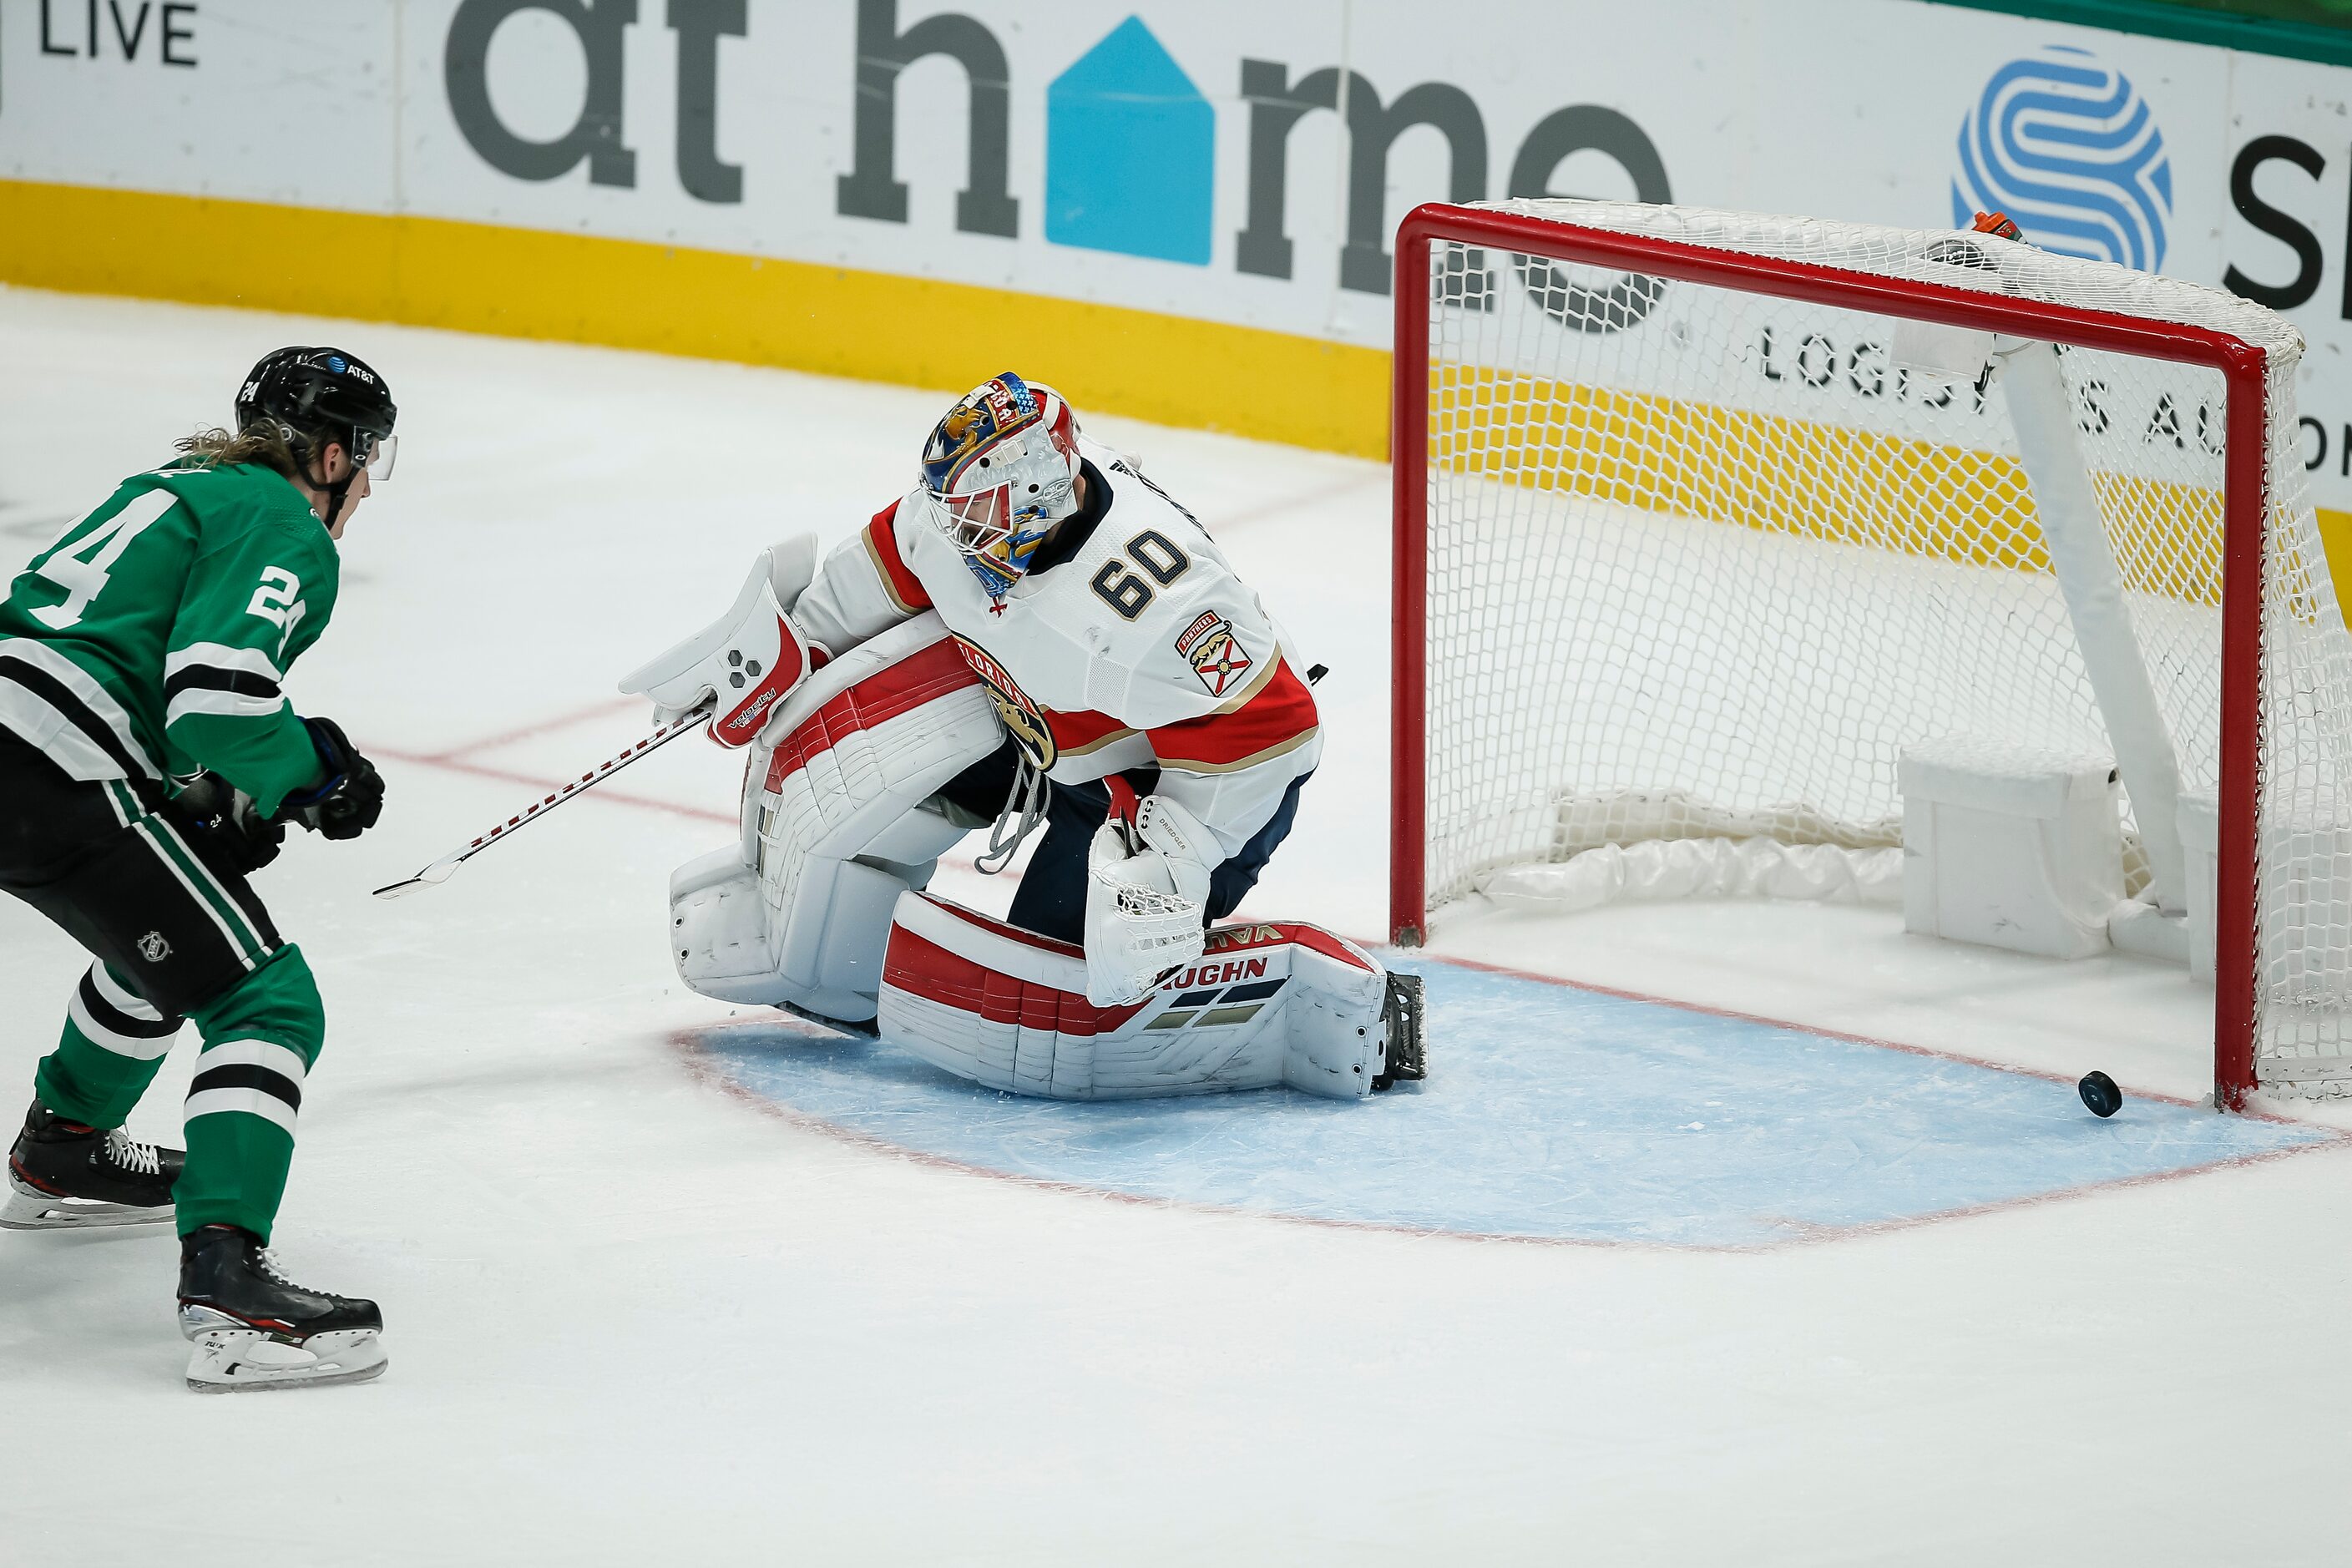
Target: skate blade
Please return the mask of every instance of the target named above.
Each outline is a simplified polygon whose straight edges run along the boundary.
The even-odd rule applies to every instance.
[[[175,1213],[171,1205],[144,1208],[48,1194],[10,1176],[10,1194],[5,1206],[0,1206],[0,1228],[25,1230],[67,1229],[154,1224],[171,1220]]]
[[[205,1394],[270,1391],[361,1383],[381,1376],[389,1363],[376,1331],[355,1331],[318,1334],[297,1345],[254,1329],[211,1329],[197,1334],[185,1381],[190,1391]]]

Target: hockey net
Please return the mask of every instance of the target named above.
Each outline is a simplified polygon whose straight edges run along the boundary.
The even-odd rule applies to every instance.
[[[2304,480],[2294,387],[2302,339],[2275,313],[2221,291],[1981,236],[1640,205],[1549,200],[1419,208],[1398,236],[1394,936],[1419,942],[1433,910],[1474,892],[1591,900],[1646,865],[1650,887],[1886,898],[1900,880],[1899,753],[1957,735],[2124,763],[2127,892],[2178,909],[2182,815],[2218,816],[2216,1091],[2233,1105],[2253,1083],[2320,1091],[2352,1085],[2352,654]]]

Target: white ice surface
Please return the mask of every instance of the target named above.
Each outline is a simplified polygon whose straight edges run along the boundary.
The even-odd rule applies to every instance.
[[[600,351],[0,289],[0,550],[10,567],[196,421],[219,418],[241,369],[278,342],[339,341],[383,369],[402,403],[403,467],[347,537],[343,605],[291,687],[383,759],[393,795],[383,827],[353,846],[297,841],[261,885],[325,987],[331,1039],[310,1090],[279,1250],[295,1276],[383,1300],[394,1364],[380,1384],[265,1398],[199,1400],[182,1392],[166,1237],[0,1235],[0,1398],[15,1456],[0,1471],[0,1563],[442,1562],[1280,1563],[2342,1563],[2352,1552],[2352,1154],[2326,1152],[1820,1246],[1737,1257],[1450,1240],[1320,1228],[1034,1189],[894,1157],[765,1112],[695,1078],[670,1037],[730,1014],[678,988],[658,934],[669,868],[729,836],[730,759],[686,742],[408,900],[366,899],[640,732],[641,711],[609,699],[615,676],[715,614],[754,550],[798,526],[837,537],[898,492],[940,398],[929,394]],[[2103,1066],[2129,1089],[2202,1093],[2210,992],[2132,958],[2064,966],[1907,939],[1885,909],[1625,906],[1564,920],[1465,910],[1439,928],[1440,951],[2071,1074]],[[1385,906],[1386,473],[1375,465],[1099,419],[1213,528],[1330,676],[1321,689],[1328,761],[1251,908],[1377,937]],[[25,1084],[80,965],[69,943],[14,902],[0,901],[0,1078]],[[192,1037],[131,1125],[172,1138]],[[950,869],[946,890],[984,902],[1003,889]]]

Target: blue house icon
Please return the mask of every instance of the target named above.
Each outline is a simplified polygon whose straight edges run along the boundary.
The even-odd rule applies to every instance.
[[[1139,16],[1129,16],[1051,83],[1047,96],[1045,237],[1053,243],[1204,266],[1212,259],[1214,116],[1213,107]]]

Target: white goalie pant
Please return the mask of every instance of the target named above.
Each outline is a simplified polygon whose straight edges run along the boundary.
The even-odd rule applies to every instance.
[[[1015,929],[923,894],[938,858],[967,831],[924,805],[940,787],[1005,739],[993,703],[936,616],[928,613],[882,633],[817,670],[779,707],[751,748],[743,792],[741,841],[683,866],[672,877],[672,951],[681,979],[694,991],[726,1001],[786,1006],[846,1023],[876,1022],[882,1037],[949,1072],[997,1089],[1067,1100],[1143,1098],[1288,1085],[1320,1096],[1361,1098],[1384,1070],[1386,973],[1369,954],[1316,928],[1288,923],[1228,926],[1208,933],[1204,953],[1136,1004],[1099,1008],[1087,1001],[1084,950]]]

